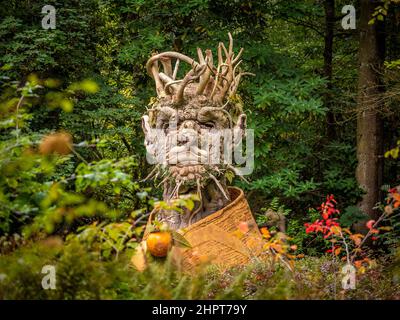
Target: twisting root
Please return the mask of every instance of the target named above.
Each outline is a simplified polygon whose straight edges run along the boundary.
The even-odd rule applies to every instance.
[[[146,178],[145,178],[140,182],[143,182],[151,178],[157,170],[157,176],[159,173],[159,169],[158,171],[160,164],[157,164],[149,174]]]
[[[176,192],[179,188],[182,182],[178,182],[173,189],[171,193],[168,198],[171,199],[173,198]]]
[[[212,178],[218,187],[221,191],[225,198],[229,201],[229,197],[227,195],[225,191],[220,183],[217,178],[210,173],[209,174],[210,178]]]
[[[157,189],[159,187],[164,183],[170,178],[171,174],[169,174],[157,185]]]
[[[199,197],[200,201],[199,207],[190,215],[189,220],[189,225],[193,224],[192,223],[192,220],[197,213],[202,209],[203,205],[202,195],[201,190],[200,179],[198,178],[196,179],[197,189],[197,193]]]
[[[177,185],[175,194],[175,198],[178,198],[179,194],[179,190],[181,185],[182,185],[183,182],[181,180]]]
[[[158,170],[156,174],[152,179],[155,181],[156,181],[161,172],[161,170]]]
[[[238,170],[231,165],[229,163],[227,167],[233,171],[237,176],[245,182],[247,183],[251,183],[241,175],[240,175]]]

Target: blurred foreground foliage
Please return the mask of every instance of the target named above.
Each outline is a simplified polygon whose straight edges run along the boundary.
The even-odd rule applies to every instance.
[[[46,1],[57,8],[57,27],[54,31],[40,28],[42,1],[21,0],[4,2],[0,8],[0,214],[0,299],[38,299],[145,299],[243,298],[278,299],[399,299],[400,263],[398,251],[399,222],[398,210],[383,223],[389,231],[379,236],[372,249],[377,264],[358,274],[357,290],[342,292],[336,266],[325,252],[327,241],[322,235],[312,236],[306,233],[303,223],[319,219],[318,211],[312,208],[328,194],[335,194],[341,211],[340,224],[346,228],[366,217],[355,205],[362,193],[353,175],[356,166],[355,107],[356,103],[357,33],[336,32],[333,64],[336,70],[329,89],[323,74],[323,7],[320,1],[219,1],[200,0],[186,1],[86,0]],[[218,41],[226,41],[229,30],[233,35],[236,47],[245,47],[242,66],[257,75],[243,81],[239,92],[244,104],[249,127],[255,130],[255,171],[248,179],[250,183],[232,182],[244,189],[259,224],[269,223],[266,213],[271,210],[282,214],[286,220],[288,237],[300,256],[291,272],[280,263],[251,263],[248,267],[229,270],[222,275],[216,269],[204,270],[193,276],[182,274],[169,263],[156,260],[142,273],[135,271],[129,262],[152,207],[166,205],[158,201],[162,192],[153,185],[142,181],[150,169],[145,159],[140,118],[154,93],[154,84],[143,67],[152,53],[173,50],[195,57],[197,47],[215,49]],[[396,41],[392,41],[390,61],[386,62],[384,79],[387,90],[382,117],[386,118],[385,163],[384,184],[398,185],[399,160],[399,58]],[[57,268],[57,290],[41,290],[41,269],[46,263]],[[326,93],[335,118],[335,136],[327,138]],[[269,245],[276,251],[282,244],[273,236]],[[383,213],[388,207],[383,198],[377,209]],[[337,0],[337,14],[346,1]],[[266,232],[276,233],[276,227]]]
[[[81,242],[74,240],[65,243],[59,238],[53,237],[16,251],[12,255],[2,258],[0,262],[0,299],[7,299],[399,299],[400,279],[400,261],[397,265],[397,271],[393,272],[383,260],[378,265],[357,276],[357,285],[355,290],[342,290],[340,277],[335,277],[338,271],[329,258],[308,257],[298,261],[293,272],[278,264],[254,262],[245,267],[230,269],[221,274],[215,267],[205,267],[194,274],[186,274],[179,271],[167,260],[154,262],[145,272],[138,272],[129,263],[130,254],[123,254],[118,261],[104,261],[94,251],[89,251]],[[55,290],[45,290],[41,289],[42,269],[44,264],[56,265],[57,279]]]

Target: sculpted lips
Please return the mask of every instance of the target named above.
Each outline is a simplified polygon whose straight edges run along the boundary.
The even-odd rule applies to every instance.
[[[202,150],[195,146],[191,146],[190,148],[186,145],[182,146],[176,146],[170,149],[168,153],[168,163],[173,164],[180,164],[184,166],[187,165],[195,165],[201,163],[207,163],[208,158],[208,154],[206,151]]]
[[[171,166],[169,169],[173,177],[184,182],[185,181],[189,180],[193,180],[201,178],[201,175],[206,171],[203,165],[191,165],[183,166],[177,165],[179,166]]]

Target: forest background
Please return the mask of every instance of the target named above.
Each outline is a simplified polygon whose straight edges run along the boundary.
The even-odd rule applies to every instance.
[[[0,298],[227,298],[399,298],[398,243],[400,224],[398,217],[399,152],[400,50],[400,1],[347,1],[343,0],[259,1],[191,0],[187,1],[99,0],[66,1],[4,0],[0,7],[0,67],[1,71],[0,142]],[[223,281],[214,271],[201,274],[196,281],[180,274],[158,261],[146,273],[137,273],[128,263],[151,209],[161,197],[161,191],[154,183],[142,181],[152,168],[146,161],[140,120],[155,92],[154,83],[146,73],[145,64],[152,53],[173,50],[195,57],[197,47],[215,50],[219,41],[227,41],[227,33],[232,32],[236,46],[244,48],[242,68],[257,75],[243,80],[239,91],[248,119],[248,127],[255,130],[255,170],[245,183],[236,178],[231,182],[243,189],[259,225],[266,223],[266,211],[271,210],[284,214],[287,224],[287,235],[299,261],[296,273],[277,266],[256,265],[225,273]],[[304,224],[319,218],[318,206],[331,194],[336,198],[340,225],[355,234],[369,232],[366,223],[386,213],[379,235],[368,243],[368,264],[359,272],[362,285],[354,292],[341,291],[339,280],[330,278],[330,267],[335,269],[342,253],[338,253],[332,266],[329,240],[306,232]],[[40,289],[41,267],[47,263],[56,264],[61,279],[56,291]],[[45,137],[52,137],[68,145],[70,135],[74,141],[70,151],[51,155],[43,144]],[[43,5],[53,5],[56,9],[56,29],[42,29]],[[356,8],[356,29],[344,29],[342,7],[351,4]]]

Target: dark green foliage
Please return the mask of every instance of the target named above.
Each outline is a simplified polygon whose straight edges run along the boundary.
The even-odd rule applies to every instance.
[[[346,227],[351,227],[353,224],[363,220],[367,220],[368,217],[356,206],[350,206],[345,209],[345,210],[343,214],[341,215],[340,220],[341,225],[342,225]]]
[[[353,176],[354,151],[348,141],[325,142],[324,120],[326,109],[322,102],[325,82],[321,75],[320,34],[313,29],[293,24],[293,21],[309,20],[311,14],[321,25],[323,16],[311,0],[289,8],[284,1],[272,2],[264,1],[240,2],[196,0],[183,3],[172,0],[156,4],[151,1],[101,1],[89,0],[78,3],[73,1],[64,4],[54,3],[57,10],[57,29],[49,31],[40,29],[40,18],[33,12],[40,12],[38,3],[28,9],[26,2],[3,8],[7,16],[0,28],[6,40],[0,50],[4,52],[2,63],[13,63],[12,75],[26,75],[33,71],[54,77],[61,76],[64,83],[90,75],[100,83],[100,92],[91,96],[77,96],[73,113],[63,114],[40,107],[40,112],[34,113],[32,121],[34,129],[63,127],[73,133],[75,141],[101,139],[107,147],[81,149],[85,159],[96,160],[109,157],[122,157],[133,154],[143,156],[140,117],[154,92],[153,83],[143,68],[151,53],[175,49],[196,58],[196,47],[209,48],[215,52],[218,41],[227,41],[227,31],[233,32],[236,48],[245,47],[243,68],[257,75],[242,82],[241,93],[249,119],[249,127],[255,129],[256,145],[256,168],[249,185],[241,185],[248,190],[253,190],[252,206],[257,212],[262,206],[262,202],[277,196],[293,207],[293,215],[299,214],[306,203],[320,200],[309,195],[316,194],[322,198],[326,193],[345,194],[348,204],[354,203],[359,193]],[[25,38],[28,31],[32,33],[33,47],[27,51]],[[336,88],[338,97],[349,87],[344,85]],[[21,70],[21,66],[27,66],[26,59],[39,62],[29,64],[29,70]],[[28,10],[24,15],[12,13],[24,9]],[[40,46],[40,40],[49,43],[45,49]],[[141,178],[144,174],[136,172],[133,178]],[[349,160],[342,157],[345,150]],[[37,18],[28,20],[29,14]],[[19,47],[16,53],[10,48]],[[355,195],[349,200],[348,194]],[[48,59],[41,55],[50,55]],[[23,59],[15,62],[11,59]],[[139,165],[146,168],[146,163]]]
[[[94,252],[88,253],[87,249],[76,241],[64,244],[58,240],[53,239],[18,251],[0,261],[0,299],[166,299],[351,299],[355,297],[365,299],[399,299],[399,283],[390,274],[379,267],[360,276],[356,290],[340,291],[340,283],[333,273],[335,267],[328,258],[309,258],[299,261],[293,273],[283,267],[254,262],[245,268],[233,268],[221,274],[214,268],[202,269],[194,275],[180,273],[168,262],[152,264],[151,268],[140,274],[127,264],[127,257],[123,256],[116,262],[100,261]],[[56,290],[43,290],[40,285],[42,276],[41,271],[44,264],[55,265],[57,273]]]
[[[380,235],[378,252],[384,256],[382,264],[362,275],[358,289],[343,296],[334,294],[333,266],[325,253],[328,242],[322,235],[311,236],[305,232],[304,223],[318,219],[318,212],[314,210],[329,194],[334,194],[341,212],[340,223],[348,228],[365,217],[356,206],[362,192],[355,179],[356,157],[356,112],[358,31],[342,30],[339,18],[334,24],[333,75],[330,85],[324,74],[324,30],[325,26],[323,1],[307,0],[303,1],[153,0],[89,0],[45,1],[56,8],[56,30],[42,30],[41,25],[43,1],[9,0],[0,5],[0,299],[146,299],[243,299],[247,298],[270,299],[398,298],[399,263],[396,255],[400,226],[396,214],[382,223],[393,231]],[[169,263],[155,263],[143,273],[136,272],[129,264],[129,258],[141,235],[152,206],[162,191],[153,184],[143,181],[151,167],[146,161],[141,126],[141,117],[155,92],[154,82],[145,71],[145,63],[153,53],[174,50],[196,58],[196,48],[212,49],[215,60],[218,41],[228,42],[227,32],[232,32],[236,51],[244,47],[242,68],[257,75],[242,79],[239,93],[243,102],[249,128],[255,131],[255,169],[247,184],[235,178],[234,183],[244,189],[258,223],[265,223],[265,210],[271,209],[285,214],[290,242],[298,247],[296,253],[309,255],[296,264],[297,271],[292,273],[280,265],[254,263],[247,267],[229,270],[222,276],[212,268],[193,277],[179,273]],[[383,81],[388,90],[382,115],[385,120],[383,148],[387,151],[395,146],[399,137],[399,41],[398,6],[392,6],[388,15],[388,60]],[[40,146],[43,136],[61,130],[69,132],[73,139],[73,151],[67,155],[40,154]],[[56,264],[58,275],[57,291],[40,289],[41,269],[44,264]],[[386,158],[383,183],[398,185],[399,161]],[[334,137],[327,137],[327,111],[334,114]],[[347,1],[337,0],[335,13],[338,18]],[[56,236],[55,243],[48,241],[48,236]],[[378,210],[385,210],[383,201]]]
[[[38,72],[42,76],[61,77],[68,81],[65,77],[78,79],[84,75],[88,76],[88,71],[93,70],[93,65],[95,53],[95,46],[98,36],[93,30],[101,17],[96,14],[97,0],[88,0],[80,1],[70,0],[68,1],[47,1],[46,5],[54,5],[56,9],[56,29],[48,31],[41,28],[41,21],[44,15],[40,13],[44,4],[39,1],[10,1],[2,5],[0,16],[4,17],[0,25],[0,36],[2,40],[0,47],[0,64],[11,64],[15,67],[8,73],[12,76],[16,77],[26,76],[33,72]]]

